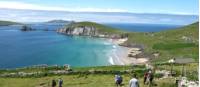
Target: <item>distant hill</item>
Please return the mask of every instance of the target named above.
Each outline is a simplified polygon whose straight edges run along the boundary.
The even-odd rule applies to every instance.
[[[186,25],[186,26],[175,29],[164,31],[158,32],[157,35],[161,35],[165,37],[166,38],[173,38],[176,39],[174,38],[178,39],[184,37],[182,36],[187,37],[191,37],[189,38],[197,40],[198,39],[199,31],[199,22],[194,23],[189,25]]]
[[[9,21],[4,21],[0,20],[0,26],[4,26],[13,25],[21,24],[21,23]]]
[[[60,20],[51,20],[46,23],[68,23],[72,21]]]

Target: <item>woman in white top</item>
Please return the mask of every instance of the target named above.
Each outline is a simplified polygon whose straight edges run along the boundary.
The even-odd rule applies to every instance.
[[[139,87],[139,82],[137,78],[136,79],[136,74],[134,74],[133,77],[129,82],[129,87]]]

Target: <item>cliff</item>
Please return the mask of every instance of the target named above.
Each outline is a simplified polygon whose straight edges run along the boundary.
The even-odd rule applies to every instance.
[[[115,29],[110,27],[95,23],[91,22],[73,22],[69,24],[63,28],[57,30],[58,33],[66,34],[67,35],[71,35],[86,36],[98,37],[111,38],[122,38],[127,37],[124,31],[120,31],[119,29]]]

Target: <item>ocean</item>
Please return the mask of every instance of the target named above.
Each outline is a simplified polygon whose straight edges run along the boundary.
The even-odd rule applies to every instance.
[[[163,24],[144,24],[130,23],[106,23],[105,25],[120,29],[131,32],[157,32],[165,30],[169,30],[181,27],[182,26],[184,25],[177,25]]]
[[[68,64],[72,66],[104,66],[113,64],[113,60],[110,58],[116,57],[115,53],[116,54],[117,54],[121,53],[120,46],[117,46],[111,43],[105,39],[99,38],[95,38],[79,36],[68,36],[56,33],[55,31],[40,31],[41,30],[45,29],[54,30],[60,28],[64,26],[64,24],[31,24],[30,26],[35,29],[38,29],[39,31],[33,31],[23,32],[19,30],[22,26],[1,26],[0,29],[0,68],[15,68],[29,66],[44,64],[53,65],[61,65]],[[128,31],[133,31],[142,32],[146,31],[151,32],[159,31],[169,29],[177,28],[177,26],[172,27],[172,26],[165,25],[167,26],[162,25],[161,27],[153,25],[153,27],[151,26],[143,25],[145,26],[140,25],[118,24],[106,24],[117,28],[121,28]]]

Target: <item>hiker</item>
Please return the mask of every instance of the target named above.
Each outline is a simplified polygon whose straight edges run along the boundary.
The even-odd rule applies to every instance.
[[[56,82],[53,78],[52,83],[52,87],[56,87]]]
[[[144,79],[143,83],[146,84],[147,79],[148,75],[148,72],[145,72],[144,75]]]
[[[59,78],[58,83],[59,87],[62,87],[63,81],[61,78]]]
[[[129,87],[139,87],[139,82],[137,78],[136,79],[136,75],[135,73],[132,77],[132,78],[129,82]]]
[[[150,70],[148,74],[148,77],[149,85],[153,85],[153,82],[154,76],[151,70]]]
[[[121,76],[119,75],[115,75],[115,82],[117,87],[120,86],[121,86],[121,84],[123,80]]]

